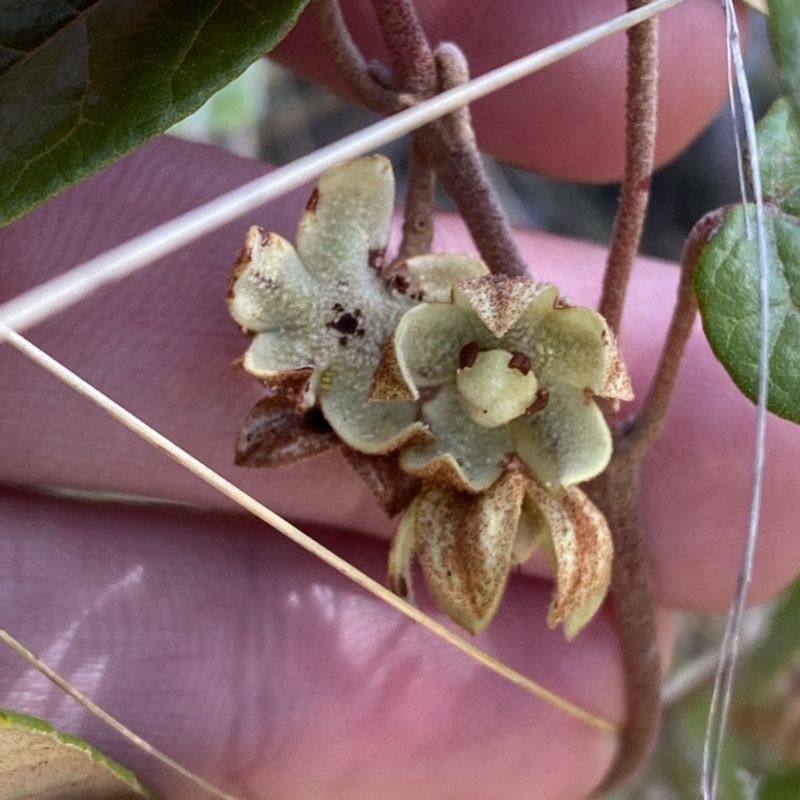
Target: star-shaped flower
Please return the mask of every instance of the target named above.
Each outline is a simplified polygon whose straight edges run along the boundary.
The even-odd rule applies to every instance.
[[[418,403],[411,401],[372,402],[367,395],[383,348],[403,313],[422,297],[438,297],[456,276],[474,276],[486,271],[480,262],[460,256],[433,256],[411,259],[388,275],[382,275],[384,254],[390,234],[394,196],[394,181],[390,162],[381,156],[348,161],[322,175],[299,223],[295,247],[278,235],[251,228],[231,281],[228,306],[236,322],[255,335],[243,361],[244,368],[293,403],[299,412],[306,412],[318,405],[333,430],[349,447],[366,454],[385,454],[408,442],[430,438],[424,423],[418,419]]]
[[[553,568],[557,588],[549,618],[551,625],[563,623],[568,637],[574,636],[599,607],[609,587],[613,549],[604,515],[573,485],[598,475],[610,460],[612,443],[607,425],[593,398],[595,394],[616,401],[632,398],[630,383],[613,338],[602,317],[590,309],[570,306],[559,298],[556,287],[536,285],[532,280],[490,276],[456,281],[451,304],[422,304],[405,313],[384,353],[373,387],[373,397],[420,399],[424,418],[436,438],[429,443],[411,444],[401,452],[401,468],[423,479],[423,488],[403,518],[390,557],[389,582],[399,594],[411,597],[411,560],[418,556],[428,587],[442,609],[466,629],[477,633],[489,623],[500,601],[511,566],[526,559],[541,545]]]
[[[379,367],[371,396],[382,399],[423,401],[423,416],[436,440],[403,449],[401,464],[406,471],[471,493],[489,489],[515,457],[523,462],[543,486],[553,491],[594,477],[606,467],[611,454],[611,436],[594,395],[617,401],[632,399],[631,385],[613,337],[602,317],[590,308],[571,306],[560,298],[556,287],[537,284],[529,279],[492,275],[455,281],[452,303],[423,303],[407,311],[400,320]]]

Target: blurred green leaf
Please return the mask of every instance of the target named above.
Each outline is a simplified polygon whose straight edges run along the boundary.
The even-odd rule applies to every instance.
[[[57,731],[46,721],[0,708],[0,796],[6,800],[129,800],[155,799],[153,795],[141,785],[131,772],[110,759],[82,740]]]
[[[307,0],[106,0],[80,0],[68,4],[63,0],[21,0],[0,10],[0,225],[8,223],[41,202],[129,152],[203,105],[207,98],[245,70],[247,66],[280,41],[294,23]]]
[[[797,666],[800,661],[800,579],[797,580],[781,594],[770,616],[766,634],[751,658],[749,658],[741,671],[738,690],[741,701],[753,705],[762,703],[768,699],[773,692],[775,680],[786,670]]]
[[[772,48],[785,94],[792,102],[796,111],[800,112],[800,2],[796,0],[768,0],[769,18],[769,30]]]
[[[800,127],[788,104],[782,100],[775,103],[758,127],[759,149],[764,187],[770,275],[769,308],[769,408],[774,414],[800,423],[800,215]],[[723,222],[701,254],[697,267],[695,287],[706,335],[713,351],[744,394],[754,401],[757,396],[759,361],[759,261],[756,241],[746,237],[745,214],[749,217],[751,230],[755,231],[755,209],[749,206],[732,208],[725,215]]]
[[[800,770],[793,770],[795,771],[767,775],[760,786],[760,791],[758,796],[759,800],[798,800],[800,797]]]

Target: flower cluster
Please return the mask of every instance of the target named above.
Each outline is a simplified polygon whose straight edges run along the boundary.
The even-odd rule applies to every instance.
[[[557,585],[548,621],[573,636],[591,617],[604,599],[610,578],[612,546],[604,516],[576,485],[601,473],[611,457],[611,436],[594,398],[631,399],[631,386],[611,332],[596,311],[566,304],[556,288],[527,279],[490,275],[481,261],[459,255],[427,255],[385,267],[394,192],[391,166],[380,156],[345,163],[322,176],[300,221],[295,248],[282,238],[252,228],[232,278],[228,304],[235,321],[255,335],[243,361],[245,369],[262,380],[272,393],[249,415],[238,443],[239,463],[278,465],[307,457],[341,442],[348,457],[393,512],[405,508],[390,554],[389,583],[396,592],[412,601],[411,565],[418,557],[429,589],[444,612],[473,633],[485,628],[500,602],[510,568],[541,546],[550,560]],[[386,486],[403,485],[400,495]]]

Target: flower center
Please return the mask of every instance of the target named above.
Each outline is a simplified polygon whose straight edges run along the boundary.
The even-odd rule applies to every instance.
[[[530,368],[530,359],[522,353],[511,353],[500,348],[476,353],[470,352],[468,358],[461,358],[462,367],[457,370],[456,382],[462,407],[475,422],[490,428],[500,426],[523,414],[535,399],[538,386],[537,380]]]

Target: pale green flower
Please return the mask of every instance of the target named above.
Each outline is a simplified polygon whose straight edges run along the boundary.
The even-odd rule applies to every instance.
[[[515,457],[523,462],[543,486],[553,491],[592,478],[604,469],[611,455],[611,435],[593,396],[597,395],[614,401],[631,399],[630,383],[612,336],[601,316],[589,308],[570,306],[560,299],[556,287],[538,285],[526,278],[509,278],[495,275],[455,281],[452,303],[423,303],[407,311],[400,320],[378,372],[382,397],[417,399],[423,403],[422,415],[436,440],[404,448],[400,464],[408,472],[467,491],[478,492],[489,489]]]
[[[420,299],[449,299],[451,282],[455,276],[476,276],[486,271],[480,262],[460,256],[430,256],[409,260],[387,275],[382,274],[383,259],[390,232],[394,197],[394,182],[390,163],[380,155],[348,162],[322,175],[299,223],[295,247],[276,234],[251,229],[233,275],[229,297],[230,312],[237,322],[255,335],[243,361],[244,368],[293,402],[300,413],[318,405],[331,427],[348,446],[366,454],[383,454],[409,441],[430,438],[414,401],[374,402],[367,397],[382,350],[403,313]]]

